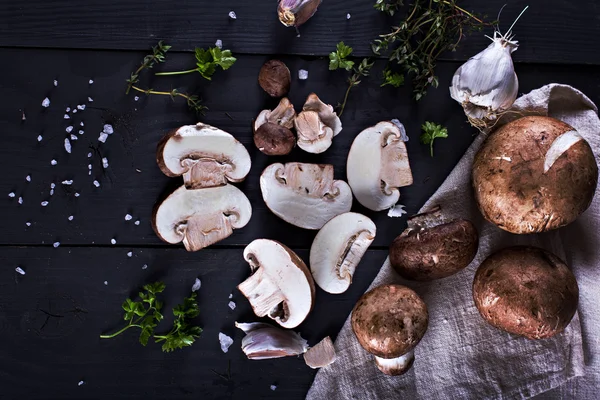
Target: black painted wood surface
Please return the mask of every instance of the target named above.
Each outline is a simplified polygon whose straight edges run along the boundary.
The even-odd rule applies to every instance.
[[[311,91],[335,106],[346,90],[345,73],[328,71],[326,56],[340,39],[367,55],[369,41],[388,23],[371,9],[371,1],[324,2],[316,17],[303,28],[301,39],[279,25],[274,16],[274,1],[248,2],[137,1],[103,2],[92,0],[77,2],[32,0],[0,3],[0,116],[2,178],[0,182],[0,334],[3,363],[0,372],[0,398],[56,399],[185,398],[220,399],[303,398],[315,373],[298,358],[248,362],[240,351],[241,333],[234,330],[232,322],[256,320],[247,302],[235,288],[250,272],[241,255],[245,245],[257,237],[275,238],[294,248],[305,261],[315,232],[298,229],[278,219],[265,207],[258,184],[260,172],[272,162],[299,161],[334,164],[337,178],[345,179],[346,156],[353,139],[361,130],[380,121],[398,117],[406,126],[411,140],[407,143],[416,184],[402,190],[401,202],[413,214],[441,184],[477,133],[469,127],[459,105],[449,98],[447,87],[459,61],[444,61],[439,64],[440,87],[416,104],[409,85],[400,89],[380,88],[376,78],[385,64],[377,62],[373,76],[352,92],[343,120],[344,129],[324,155],[314,156],[295,149],[289,157],[267,158],[252,145],[251,121],[261,110],[277,105],[257,85],[256,78],[261,64],[272,57],[284,60],[293,72],[291,99],[298,109]],[[231,71],[218,71],[210,84],[198,75],[170,78],[142,77],[142,85],[160,89],[176,88],[200,94],[210,109],[201,120],[233,133],[248,149],[253,160],[252,171],[240,188],[249,196],[255,213],[250,224],[214,247],[193,254],[161,242],[153,233],[149,220],[156,199],[180,185],[182,180],[164,177],[155,163],[156,142],[170,129],[197,121],[182,102],[166,98],[124,95],[125,79],[160,37],[182,50],[211,45],[218,38],[239,57]],[[600,101],[597,67],[599,61],[593,35],[599,30],[597,2],[540,1],[509,3],[502,17],[503,28],[528,3],[531,8],[516,29],[523,46],[515,53],[516,67],[523,93],[551,82],[569,83],[585,92],[595,102]],[[141,347],[133,333],[102,342],[97,335],[120,326],[121,302],[147,282],[162,280],[167,283],[167,308],[186,296],[196,276],[202,279],[199,323],[206,331],[192,348],[164,355],[157,346]],[[387,245],[405,228],[405,220],[367,211],[355,202],[353,209],[367,214],[377,223],[378,237],[358,268],[350,291],[335,297],[318,290],[315,310],[298,330],[313,345],[325,335],[336,335],[359,296],[369,285],[387,255]],[[434,159],[418,140],[420,124],[429,120],[448,126],[450,138],[437,140]],[[460,61],[484,48],[487,42],[476,33],[458,52],[445,57]],[[194,59],[189,52],[172,52],[163,70],[193,67]],[[463,5],[494,16],[503,3],[468,1]],[[70,155],[64,151],[65,128],[83,129]],[[228,354],[221,353],[217,337],[220,330],[236,338]],[[112,124],[116,132],[102,145],[96,140],[104,124]],[[87,108],[64,119],[65,110],[83,104]],[[297,73],[300,68],[309,70],[308,81],[298,81]],[[231,292],[238,307],[232,312],[227,305]],[[231,381],[217,376],[226,372],[230,361]],[[237,21],[227,20],[230,9],[238,13]],[[48,109],[40,105],[46,96],[52,101]],[[109,167],[103,170],[100,158],[108,157]],[[14,272],[17,265],[26,271],[25,277]],[[61,185],[62,180],[74,180],[73,186]],[[51,197],[50,183],[57,184]]]

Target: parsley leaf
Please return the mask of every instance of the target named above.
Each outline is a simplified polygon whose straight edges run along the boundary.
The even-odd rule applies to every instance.
[[[155,336],[156,342],[164,342],[161,349],[165,352],[168,352],[192,345],[202,332],[202,328],[190,325],[190,320],[198,316],[199,312],[198,306],[196,300],[196,293],[192,293],[189,297],[185,298],[182,304],[177,305],[173,310],[175,318],[174,324],[172,329],[168,334]]]
[[[329,70],[346,69],[344,70],[350,71],[354,65],[354,61],[346,59],[351,55],[353,51],[352,47],[346,46],[343,41],[337,44],[336,51],[330,53],[329,58],[330,59],[329,66]]]
[[[385,69],[383,75],[384,79],[384,83],[380,86],[383,87],[387,85],[390,85],[396,88],[398,88],[404,84],[404,75],[402,74],[396,73],[388,69]]]
[[[157,76],[178,75],[196,72],[199,72],[206,80],[211,80],[218,67],[224,70],[229,70],[237,60],[232,54],[231,50],[223,50],[217,47],[212,47],[207,50],[200,48],[195,48],[196,68],[182,71],[162,72],[156,73]],[[188,104],[192,107],[193,105],[188,100]]]
[[[448,138],[448,133],[447,128],[437,124],[430,122],[425,122],[422,126],[423,133],[420,137],[421,143],[425,144],[430,146],[431,157],[433,157],[433,143],[436,138]]]

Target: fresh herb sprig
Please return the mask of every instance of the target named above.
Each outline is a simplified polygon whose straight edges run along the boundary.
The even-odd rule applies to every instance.
[[[432,158],[434,155],[433,146],[435,139],[440,138],[448,138],[448,132],[446,128],[438,124],[433,123],[428,121],[422,125],[422,129],[423,133],[421,134],[420,139],[421,143],[425,144],[430,146],[430,152]]]
[[[397,26],[392,27],[391,32],[382,35],[372,43],[372,50],[377,56],[386,53],[391,63],[396,63],[403,73],[412,76],[415,97],[418,101],[425,95],[429,86],[437,87],[439,82],[435,72],[436,63],[439,56],[446,51],[455,51],[465,33],[475,30],[479,30],[488,25],[475,15],[457,5],[457,0],[413,0],[406,18]],[[375,8],[392,15],[401,7],[402,1],[387,1],[377,0]]]
[[[128,85],[126,90],[126,94],[128,94],[135,84],[139,83],[139,74],[144,70],[153,68],[154,65],[165,62],[166,55],[167,51],[171,48],[171,46],[164,44],[163,41],[159,41],[157,45],[152,48],[152,54],[146,55],[138,69],[132,73],[130,77],[127,81]]]
[[[214,73],[216,72],[217,66],[224,70],[229,70],[237,60],[232,54],[231,50],[222,50],[217,47],[213,47],[206,50],[197,47],[195,50],[196,63],[197,67],[189,70],[166,72],[159,72],[154,75],[161,76],[178,75],[199,72],[206,80],[211,80]]]
[[[176,89],[167,92],[165,91],[156,91],[152,89],[142,89],[133,85],[131,88],[147,95],[163,95],[170,96],[174,101],[176,97],[180,97],[185,99],[189,108],[193,110],[198,114],[203,114],[209,108],[201,104],[201,101],[197,95],[191,95],[183,93]]]
[[[353,61],[349,59],[353,51],[352,47],[345,45],[344,42],[339,42],[336,47],[336,51],[329,54],[329,70],[334,70],[343,69],[352,73],[348,79],[348,88],[345,94],[343,102],[340,107],[339,116],[342,117],[351,90],[362,82],[360,81],[369,75],[374,62],[367,58],[364,58],[358,65]]]
[[[155,329],[164,318],[162,311],[163,303],[158,300],[158,295],[164,291],[166,285],[161,282],[145,285],[139,295],[140,302],[127,298],[122,305],[124,312],[124,320],[129,323],[117,332],[99,336],[103,339],[113,338],[132,328],[141,329],[139,340],[143,347],[147,345],[150,338],[154,338],[155,343],[163,343],[162,352],[170,352],[187,346],[191,346],[200,335],[202,331],[201,327],[191,325],[191,320],[200,314],[196,300],[196,293],[192,293],[189,297],[185,298],[182,304],[176,306],[173,310],[175,318],[173,327],[168,333],[161,335],[155,333]]]

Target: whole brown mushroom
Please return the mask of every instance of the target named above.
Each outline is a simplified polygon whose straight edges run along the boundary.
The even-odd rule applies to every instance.
[[[257,148],[263,153],[270,156],[288,155],[294,147],[296,142],[295,135],[288,128],[271,122],[267,122],[260,126],[254,135],[254,142]]]
[[[268,60],[262,67],[260,71],[258,81],[263,90],[272,97],[283,97],[289,92],[291,83],[291,74],[287,66],[282,62],[278,60]]]
[[[478,233],[475,227],[470,221],[463,219],[456,219],[445,223],[440,213],[440,208],[436,207],[429,212],[415,216],[409,219],[407,229],[395,239],[390,247],[390,262],[392,267],[403,277],[410,280],[423,281],[429,281],[450,276],[467,267],[477,254],[478,246]]]
[[[477,203],[484,217],[504,230],[518,234],[541,232],[559,228],[572,222],[590,206],[596,189],[598,178],[598,169],[594,155],[590,146],[574,128],[565,123],[551,117],[532,116],[519,119],[500,128],[489,136],[483,144],[474,159],[472,178]]]
[[[359,300],[352,311],[351,320],[352,327],[358,341],[365,350],[374,355],[377,367],[386,375],[400,375],[409,370],[414,361],[414,354],[413,350],[423,337],[428,327],[428,312],[425,303],[414,291],[402,285],[391,284],[377,287],[366,293]]]
[[[570,322],[577,310],[579,290],[575,277],[565,263],[552,253],[539,248],[519,246],[502,250],[488,257],[477,270],[473,285],[473,297],[477,308],[483,318],[491,325],[507,332],[523,336],[530,339],[542,339],[551,337],[563,331]]]

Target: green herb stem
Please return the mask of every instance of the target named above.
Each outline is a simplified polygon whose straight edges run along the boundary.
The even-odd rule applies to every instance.
[[[183,71],[161,72],[155,73],[156,76],[165,76],[176,75],[180,75],[197,72],[197,68],[192,69]]]
[[[129,324],[120,330],[112,334],[104,335],[100,335],[100,338],[103,339],[108,339],[113,338],[121,334],[127,330],[133,327],[142,328],[140,325],[136,324]]]

